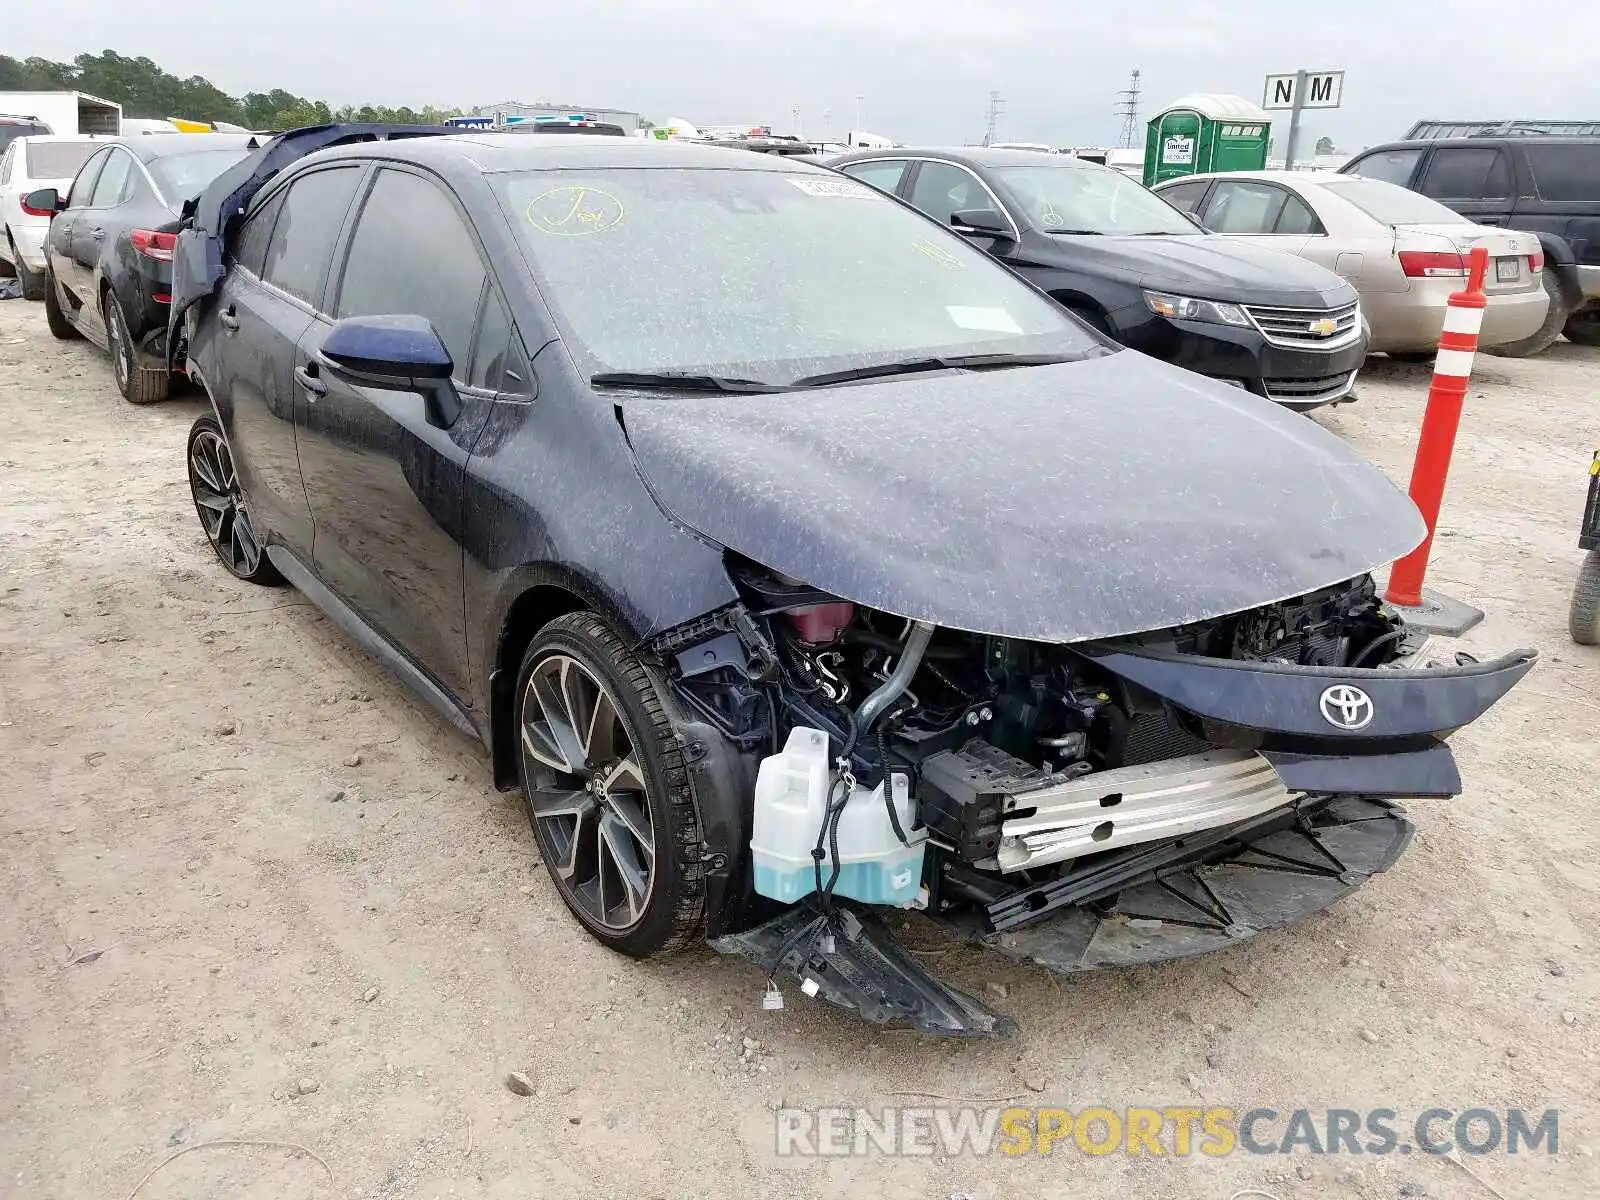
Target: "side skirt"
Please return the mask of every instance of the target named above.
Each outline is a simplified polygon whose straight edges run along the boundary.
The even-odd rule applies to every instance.
[[[462,733],[477,739],[479,733],[466,711],[356,612],[327,588],[300,560],[282,546],[268,546],[267,554],[274,567],[329,618]]]

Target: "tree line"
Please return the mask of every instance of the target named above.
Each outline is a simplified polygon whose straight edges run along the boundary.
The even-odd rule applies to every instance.
[[[20,60],[0,54],[0,91],[78,90],[121,104],[125,117],[165,119],[175,117],[208,122],[225,121],[256,130],[281,130],[336,121],[437,124],[462,112],[457,108],[362,106],[346,105],[338,108],[278,89],[232,97],[200,75],[181,78],[166,71],[147,57],[132,58],[107,50],[99,54],[79,54],[70,64],[34,57]]]

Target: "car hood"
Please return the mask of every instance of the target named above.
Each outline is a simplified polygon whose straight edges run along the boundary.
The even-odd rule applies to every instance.
[[[1082,271],[1111,273],[1148,288],[1209,299],[1291,307],[1324,308],[1354,302],[1357,298],[1354,288],[1329,270],[1288,253],[1235,241],[1220,235],[1134,237],[1046,235],[1065,252],[1065,264]]]
[[[1146,631],[1233,613],[1349,579],[1411,551],[1426,531],[1416,510],[1383,473],[1315,423],[1259,398],[1129,351],[1081,362],[976,373],[952,373],[793,393],[728,397],[640,397],[621,400],[619,412],[643,478],[667,513],[688,528],[767,567],[871,608],[969,631],[1067,643]]]

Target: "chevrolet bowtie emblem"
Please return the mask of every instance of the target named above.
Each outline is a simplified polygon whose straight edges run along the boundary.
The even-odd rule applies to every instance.
[[[1324,318],[1310,322],[1308,328],[1311,333],[1325,336],[1330,335],[1336,331],[1337,325],[1333,319]]]

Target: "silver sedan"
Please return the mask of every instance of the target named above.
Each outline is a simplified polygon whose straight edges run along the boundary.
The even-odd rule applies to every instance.
[[[1425,196],[1382,181],[1328,172],[1263,171],[1190,176],[1156,186],[1157,193],[1212,231],[1303,257],[1333,270],[1357,288],[1372,335],[1371,349],[1400,357],[1425,357],[1437,350],[1448,296],[1463,287],[1470,248],[1484,244],[1491,257],[1485,287],[1488,302],[1479,345],[1511,349],[1541,329],[1551,303],[1542,282],[1543,254],[1534,235],[1478,225]]]

